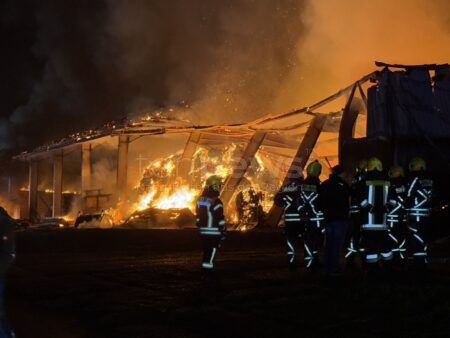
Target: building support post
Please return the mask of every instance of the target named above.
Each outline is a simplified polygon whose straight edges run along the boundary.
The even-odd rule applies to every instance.
[[[186,181],[188,180],[189,174],[192,164],[192,159],[195,152],[202,136],[199,131],[193,131],[190,135],[185,147],[184,151],[178,163],[177,168],[177,176],[182,178]]]
[[[53,198],[52,217],[56,218],[62,216],[62,200],[63,194],[62,196],[63,162],[63,154],[56,154],[53,158]]]
[[[85,204],[86,191],[91,188],[91,157],[92,145],[89,143],[82,143],[82,152],[81,175],[81,185],[82,211],[85,212],[86,210],[86,202]]]
[[[119,196],[126,194],[127,190],[127,180],[128,158],[128,151],[130,140],[129,136],[121,134],[118,138],[118,146],[117,169],[117,178],[116,185]]]
[[[300,171],[302,172],[304,167],[307,163],[310,156],[319,137],[325,123],[327,119],[327,116],[322,114],[317,114],[312,120],[308,128],[288,171],[288,173],[293,170]],[[283,212],[283,208],[279,207],[274,204],[269,212],[266,224],[270,226],[276,227],[280,220]],[[290,179],[288,174],[283,181],[283,185],[288,184]]]
[[[355,84],[351,92],[344,109],[341,121],[339,130],[338,151],[339,162],[347,167],[347,163],[344,163],[345,161],[343,157],[343,153],[342,151],[345,143],[351,140],[354,136],[354,129],[355,125],[359,112],[359,111],[351,108],[351,104],[352,104],[357,85]]]
[[[38,219],[38,161],[31,159],[29,163],[29,218],[31,222],[36,222]]]
[[[222,189],[220,197],[224,205],[227,205],[230,201],[237,187],[238,187],[242,180],[255,155],[262,143],[267,133],[258,131],[251,138],[238,163],[235,164],[232,173],[225,182]]]

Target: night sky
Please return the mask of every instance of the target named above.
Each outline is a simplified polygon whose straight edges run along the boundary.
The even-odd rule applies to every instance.
[[[418,0],[382,1],[338,1],[316,2],[305,0],[168,0],[129,1],[107,0],[90,1],[30,0],[2,0],[0,11],[1,49],[0,152],[2,159],[49,141],[61,138],[72,132],[97,126],[105,122],[134,114],[167,108],[189,110],[187,117],[199,123],[233,123],[251,119],[265,114],[293,109],[317,101],[374,69],[373,60],[410,64],[447,62],[450,54],[450,2],[442,0],[430,2]]]

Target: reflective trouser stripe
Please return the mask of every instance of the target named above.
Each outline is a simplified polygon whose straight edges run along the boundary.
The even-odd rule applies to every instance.
[[[387,230],[387,229],[386,225],[382,224],[363,224],[361,227],[362,230],[371,230],[376,231],[383,230]]]
[[[414,255],[412,256],[427,256],[427,253],[425,252],[417,252],[412,254]]]
[[[214,259],[217,252],[217,248],[213,246],[211,254],[209,261],[207,261],[202,263],[202,267],[206,269],[213,269],[214,267]]]
[[[424,242],[422,238],[416,234],[412,235],[421,243],[424,244]]]
[[[390,252],[380,253],[380,254],[383,260],[391,260],[393,257],[393,253],[392,251],[388,251]]]
[[[200,228],[200,234],[203,235],[215,235],[215,236],[223,234],[218,230],[218,228]]]
[[[366,260],[368,263],[372,263],[377,262],[379,258],[378,254],[367,254],[366,256]]]
[[[212,263],[208,263],[204,262],[203,261],[202,266],[204,269],[213,269],[213,267],[214,267]]]
[[[296,254],[295,249],[291,242],[288,240],[287,239],[288,250],[287,254],[288,256],[289,262],[292,263],[294,262]]]
[[[396,243],[398,244],[398,242],[397,238],[396,238],[390,233],[389,232],[389,237]]]
[[[311,251],[306,243],[304,243],[304,247],[307,254],[307,257],[305,254],[305,258],[304,258],[307,263],[306,266],[308,268],[310,267],[313,261],[314,257]]]
[[[356,254],[358,252],[354,247],[354,242],[353,238],[351,238],[349,244],[349,246],[347,248],[347,254],[346,252],[345,258],[347,258],[354,254]]]

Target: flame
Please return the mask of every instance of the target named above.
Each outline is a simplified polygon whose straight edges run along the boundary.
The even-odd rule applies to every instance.
[[[164,166],[164,168],[169,175],[172,174],[173,171],[175,167],[174,161],[173,160],[169,160]]]
[[[199,194],[199,190],[189,188],[187,185],[183,185],[183,186],[170,193],[170,188],[165,188],[162,196],[157,199],[152,205],[153,206],[160,209],[167,209],[178,208],[176,209],[184,208],[188,208],[193,211],[195,208],[195,200]]]
[[[153,200],[154,197],[156,193],[156,190],[153,190],[141,196],[140,200],[137,203],[135,207],[135,210],[140,211],[148,208]]]
[[[233,143],[221,150],[204,146],[199,146],[193,156],[192,163],[189,173],[189,177],[185,178],[177,177],[177,164],[181,154],[174,154],[162,159],[156,159],[145,168],[139,181],[135,186],[136,198],[134,202],[122,200],[115,207],[105,211],[115,224],[119,224],[126,219],[133,220],[141,217],[138,212],[151,208],[166,210],[171,209],[182,209],[187,208],[195,213],[195,203],[203,188],[208,176],[215,175],[225,178],[232,174],[237,152],[238,145]],[[226,216],[228,221],[234,225],[240,222],[234,203],[230,203]],[[256,165],[257,173],[268,169],[264,167],[260,154],[257,154]],[[257,179],[248,178],[257,193],[262,190],[257,183]],[[240,224],[237,230],[246,231],[250,229],[248,224]],[[272,204],[265,200],[261,205],[264,210],[268,210]]]

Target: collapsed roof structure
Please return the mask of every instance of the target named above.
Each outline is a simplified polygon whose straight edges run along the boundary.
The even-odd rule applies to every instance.
[[[133,140],[143,136],[170,134],[185,134],[189,135],[176,171],[180,177],[187,178],[195,151],[200,145],[219,146],[233,142],[246,144],[239,163],[225,182],[221,197],[225,203],[229,202],[234,192],[244,177],[250,163],[257,152],[263,154],[262,159],[269,168],[277,168],[276,172],[281,182],[287,180],[286,173],[291,169],[302,169],[310,160],[319,160],[327,173],[332,165],[340,163],[351,169],[356,161],[371,154],[379,156],[389,163],[404,163],[411,154],[411,146],[417,147],[421,144],[420,152],[416,149],[413,153],[431,157],[427,150],[430,146],[436,148],[433,139],[439,138],[441,144],[450,141],[450,69],[448,65],[402,66],[377,63],[383,70],[370,73],[332,95],[312,105],[281,114],[263,116],[258,119],[240,124],[226,125],[198,125],[159,113],[109,123],[99,128],[78,133],[63,139],[20,154],[15,158],[29,163],[29,210],[31,219],[37,218],[37,161],[46,158],[53,160],[53,217],[61,216],[62,173],[62,158],[68,153],[76,149],[81,149],[81,192],[83,196],[89,189],[91,180],[90,153],[92,144],[101,138],[112,137],[117,138],[117,175],[116,190],[119,195],[127,190],[128,147]],[[325,107],[339,99],[345,99],[343,108],[321,113],[321,108]],[[268,224],[277,224],[282,211],[273,206],[268,216]],[[449,158],[439,146],[433,156]],[[403,69],[395,72],[390,71],[389,67]],[[432,82],[429,71],[436,71]],[[279,157],[289,159],[283,162],[278,161]],[[357,95],[361,104],[355,105]],[[376,83],[369,88],[371,82]]]

